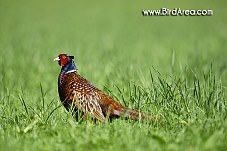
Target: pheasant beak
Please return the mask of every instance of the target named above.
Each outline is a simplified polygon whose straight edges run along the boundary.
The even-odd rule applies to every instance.
[[[54,61],[59,61],[61,59],[58,57],[53,60]]]

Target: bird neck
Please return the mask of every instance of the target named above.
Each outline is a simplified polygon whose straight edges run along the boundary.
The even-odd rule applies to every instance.
[[[66,65],[62,67],[61,72],[67,73],[77,71],[76,65],[75,64],[73,60],[69,60],[69,61]]]

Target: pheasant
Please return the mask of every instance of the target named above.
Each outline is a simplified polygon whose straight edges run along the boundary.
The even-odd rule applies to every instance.
[[[121,117],[135,120],[144,119],[148,119],[154,121],[159,121],[162,119],[158,116],[155,116],[150,114],[127,108],[123,106],[108,95],[94,86],[93,84],[84,78],[80,75],[79,75],[75,64],[73,60],[75,56],[71,56],[67,54],[61,54],[53,60],[58,62],[62,68],[58,78],[58,91],[60,99],[64,106],[69,112],[70,108],[75,112],[78,110],[82,111],[82,115],[85,116],[89,115],[93,118],[97,119],[104,122],[108,116],[110,118],[117,117]]]

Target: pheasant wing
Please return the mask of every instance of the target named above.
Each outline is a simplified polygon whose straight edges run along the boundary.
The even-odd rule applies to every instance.
[[[101,98],[97,92],[97,88],[89,82],[89,81],[82,77],[76,72],[72,72],[64,75],[62,83],[62,90],[60,95],[62,99],[60,100],[68,100],[68,105],[73,106],[74,106],[82,111],[85,115],[88,114],[92,114],[90,115],[102,121],[105,121],[105,117],[103,113],[102,109],[99,103],[101,99]]]
[[[81,110],[85,114],[90,114],[94,117],[98,119],[98,120],[105,121],[105,116],[104,116],[101,108],[99,104],[98,103],[98,99],[100,99],[98,95],[93,91],[89,91],[89,93],[84,93],[87,91],[80,91],[82,92],[76,91],[74,91],[74,95],[73,102],[76,107]]]

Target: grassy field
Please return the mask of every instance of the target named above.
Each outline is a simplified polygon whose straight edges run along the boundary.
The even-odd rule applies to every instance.
[[[134,1],[129,0],[123,1],[88,1],[84,2],[62,1],[13,1],[0,0],[0,114],[0,150],[28,150],[105,150],[122,151],[143,150],[198,151],[202,150],[219,151],[227,149],[227,98],[226,94],[227,76],[227,63],[226,59],[227,53],[227,2],[221,1],[216,2],[212,0],[190,1],[175,0],[171,1],[164,0],[158,1]],[[80,74],[88,79],[99,88],[112,96],[122,104],[128,107],[163,115],[166,119],[163,124],[155,123],[149,124],[138,121],[116,119],[109,123],[94,123],[86,121],[79,122],[75,119],[60,104],[57,89],[57,79],[61,68],[52,60],[60,53],[67,53],[75,56],[75,61]],[[159,9],[163,7],[171,9],[176,7],[183,9],[210,9],[214,10],[214,15],[205,17],[161,16],[151,17],[142,15],[142,9]]]

